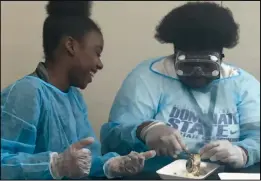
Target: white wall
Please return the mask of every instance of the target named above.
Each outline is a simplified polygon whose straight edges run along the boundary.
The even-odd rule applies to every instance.
[[[251,73],[260,81],[260,1],[224,1],[223,6],[229,7],[233,13],[235,19],[240,25],[240,43],[234,49],[225,51],[226,59],[230,62],[238,66],[243,68]]]
[[[170,54],[172,53],[172,45],[160,45],[153,37],[155,27],[161,18],[173,8],[186,2],[183,1],[155,1],[147,2],[141,1],[137,2],[126,2],[122,1],[108,2],[95,2],[93,9],[93,17],[101,27],[105,38],[105,48],[102,57],[105,68],[96,75],[93,83],[88,86],[88,89],[83,91],[84,96],[88,104],[90,119],[95,130],[98,136],[101,124],[107,121],[110,108],[115,95],[127,73],[137,64],[143,60],[152,57]],[[41,39],[42,35],[42,26],[45,16],[45,11],[44,7],[47,2],[42,1],[22,2],[14,1],[12,2],[1,2],[1,89],[21,77],[33,71],[43,56]],[[240,35],[240,42],[239,46],[232,50],[226,51],[226,56],[229,61],[249,71],[259,79],[260,75],[260,2],[258,1],[237,1],[233,2],[225,1],[222,5],[230,7],[234,14],[235,19],[239,23],[241,28]],[[215,2],[220,3],[220,1]]]

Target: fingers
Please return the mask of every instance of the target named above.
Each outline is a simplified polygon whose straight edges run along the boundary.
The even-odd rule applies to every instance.
[[[178,132],[175,134],[177,138],[177,142],[178,141],[181,148],[180,152],[181,151],[183,150],[188,151],[186,146],[183,142],[182,138],[179,132]]]
[[[172,135],[169,141],[168,146],[168,156],[171,156],[179,154],[180,150],[178,150],[179,148],[178,149],[176,145],[178,144],[177,141],[178,143],[176,136],[174,135]]]
[[[87,146],[93,143],[94,142],[94,138],[90,137],[83,139],[78,142],[77,142],[72,145],[72,149],[73,148],[77,150],[79,150],[86,147]]]
[[[161,149],[155,149],[157,157],[158,156],[162,155],[161,154]]]
[[[144,162],[145,164],[146,157],[148,157],[148,154],[146,154],[151,151],[148,151],[148,152],[142,153],[138,153],[134,156],[136,157],[131,159],[136,159],[137,160],[139,165],[136,165],[136,168],[139,170],[143,168],[144,166]],[[155,155],[157,154],[155,153],[157,152],[153,151]],[[149,156],[150,157],[152,158],[152,155]],[[150,158],[146,158],[148,159]]]
[[[235,159],[232,157],[231,156],[228,156],[221,159],[220,159],[221,162],[223,162],[223,163],[230,163],[234,161],[235,162],[237,159]],[[234,160],[235,160],[235,161]]]
[[[145,160],[145,155],[144,157],[143,153],[131,152],[131,154],[129,154],[129,156],[130,160],[126,164],[125,166],[127,173],[133,174],[137,173],[143,169]],[[145,153],[147,153],[146,151]],[[148,156],[147,154],[146,156]]]
[[[239,158],[234,155],[231,155],[227,157],[220,160],[222,162],[228,164],[232,167],[235,168],[239,168],[243,166],[244,165]]]
[[[221,151],[217,148],[219,147],[213,147],[213,148],[206,151],[201,155],[201,159],[210,159],[212,157],[213,157],[212,160],[214,157],[213,156],[219,151]]]
[[[145,160],[145,158],[143,156],[136,152],[132,152],[127,156],[131,159],[127,161],[131,163],[131,165],[139,165],[141,161],[141,160]]]
[[[142,167],[143,169],[145,161],[145,157],[141,154],[139,154],[138,157],[138,159],[140,167]]]
[[[175,154],[175,153],[174,149],[168,149],[167,151],[167,155],[170,156],[174,156]]]
[[[210,143],[204,146],[200,151],[200,155],[202,155],[206,152],[207,152],[212,149],[212,148],[217,147],[220,145],[219,142],[213,142],[211,143]]]
[[[89,149],[83,148],[84,149],[76,150],[74,153],[75,164],[78,166],[70,168],[73,169],[78,169],[79,174],[82,176],[87,176],[90,172],[91,165],[92,161],[91,151]]]
[[[128,155],[131,160],[136,163],[137,160],[140,164],[143,164],[145,160],[151,159],[152,158],[156,156],[156,151],[152,150],[144,152],[141,153],[133,152],[132,152]]]
[[[225,150],[221,150],[223,151],[219,151],[217,152],[211,157],[210,158],[211,161],[217,161],[226,160],[229,156],[228,152]]]
[[[157,153],[159,153],[156,155],[161,156],[167,156],[168,152],[168,149],[166,148],[160,148]]]
[[[91,161],[93,160],[89,159],[85,159],[87,160],[84,159],[82,160],[78,160],[78,164],[77,162],[78,165],[78,169],[81,170],[82,173],[89,174],[91,166]]]
[[[145,152],[139,154],[143,156],[144,156],[145,160],[151,159],[152,158],[156,156],[156,152],[153,150],[152,150]]]
[[[177,155],[181,154],[179,153],[182,152],[183,148],[182,149],[183,145],[185,147],[184,145],[180,143],[181,141],[181,137],[180,139],[178,135],[175,135],[174,146],[175,144],[175,154]]]
[[[171,149],[174,151],[168,151],[173,154],[169,155],[170,156],[178,157],[176,156],[179,155],[182,151],[187,149],[185,144],[183,142],[180,134],[177,130],[174,135],[172,135],[170,142],[169,147],[171,146],[170,150]]]
[[[74,155],[77,157],[75,158],[82,159],[86,159],[92,156],[92,154],[90,150],[85,148],[79,150],[76,150],[74,153]]]
[[[183,149],[181,148],[186,146],[182,143],[182,142],[181,138],[177,132],[177,136],[176,134],[174,134],[167,136],[161,138],[162,144],[163,142],[164,147],[159,148],[157,152],[158,155],[159,153],[159,156],[168,156],[179,155],[182,151]]]
[[[158,147],[157,151],[157,155],[160,156],[172,156],[174,154],[175,148],[175,147],[172,142],[173,142],[174,138],[175,139],[173,135],[168,135],[170,136],[164,136],[160,138],[160,140],[162,144],[157,146]],[[171,153],[171,155],[168,154]]]

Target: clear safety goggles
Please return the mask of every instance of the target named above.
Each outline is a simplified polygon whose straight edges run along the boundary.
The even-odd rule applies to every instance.
[[[220,65],[222,54],[215,52],[205,52],[187,53],[180,51],[178,51],[175,55],[175,67],[177,75],[182,76],[193,76],[191,75],[198,76],[215,77],[219,75],[220,71]]]

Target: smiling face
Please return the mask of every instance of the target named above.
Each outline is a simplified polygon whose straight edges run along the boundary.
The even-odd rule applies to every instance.
[[[87,33],[80,42],[75,41],[73,44],[75,54],[71,63],[71,67],[69,71],[69,76],[70,84],[81,89],[85,89],[87,87],[88,83],[92,82],[92,79],[95,73],[103,68],[103,65],[100,59],[101,54],[103,49],[104,41],[103,43],[103,38],[101,33],[96,31],[92,31],[88,33]]]

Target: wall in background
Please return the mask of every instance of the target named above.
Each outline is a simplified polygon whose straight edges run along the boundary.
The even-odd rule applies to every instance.
[[[102,60],[104,64],[104,69],[95,76],[93,83],[88,86],[88,89],[83,91],[84,96],[89,108],[89,117],[98,137],[101,124],[107,121],[111,105],[116,93],[125,77],[137,64],[146,59],[158,56],[167,55],[172,53],[172,45],[160,45],[153,37],[155,27],[163,16],[167,14],[171,9],[186,2],[184,1],[154,1],[146,2],[142,1],[130,2],[119,1],[109,2],[95,2],[93,8],[93,17],[101,27],[104,35],[105,43],[105,48],[102,56]],[[42,60],[43,55],[42,48],[42,27],[44,19],[46,15],[44,7],[46,3],[45,1],[20,1],[11,1],[9,2],[1,2],[1,89],[34,70],[38,62]],[[237,65],[247,70],[260,80],[260,1],[224,1],[223,6],[229,7],[232,11],[236,20],[240,25],[240,44],[234,49],[225,51],[227,61]],[[220,1],[215,2],[220,3]]]

